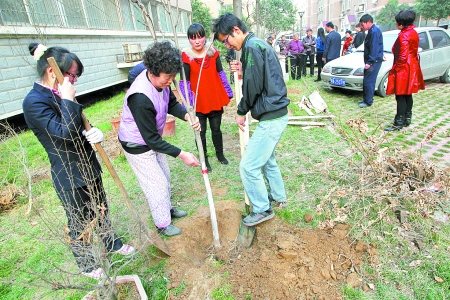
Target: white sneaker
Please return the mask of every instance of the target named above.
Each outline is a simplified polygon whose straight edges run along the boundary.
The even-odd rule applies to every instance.
[[[135,248],[133,246],[125,244],[123,244],[123,246],[118,250],[113,252],[119,254],[126,256],[131,255],[135,253]]]
[[[103,275],[103,270],[100,268],[97,269],[90,272],[82,272],[82,274],[86,276],[97,280],[101,278]]]

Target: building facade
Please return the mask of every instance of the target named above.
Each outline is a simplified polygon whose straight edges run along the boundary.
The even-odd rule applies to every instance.
[[[77,54],[86,70],[76,83],[77,95],[82,95],[127,81],[128,70],[142,60],[142,53],[154,40],[145,22],[142,10],[129,0],[0,0],[0,120],[22,113],[22,101],[38,78],[36,64],[28,50],[29,43],[36,42],[51,46],[62,46]],[[154,25],[158,41],[175,39],[169,14],[160,0],[141,0],[145,7]],[[188,45],[186,31],[192,20],[191,0],[181,1],[171,0],[173,14],[176,24],[176,34],[181,48]],[[174,6],[178,3],[179,7]]]

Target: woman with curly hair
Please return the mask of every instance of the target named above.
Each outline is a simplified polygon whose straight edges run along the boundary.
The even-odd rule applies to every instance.
[[[204,27],[198,23],[194,23],[188,28],[187,35],[191,46],[182,50],[182,56],[191,105],[194,106],[194,95],[198,90],[196,108],[196,114],[199,119],[201,126],[201,137],[207,170],[211,172],[211,167],[208,159],[206,141],[207,122],[208,120],[211,131],[212,142],[216,151],[216,156],[220,163],[227,165],[228,161],[225,157],[223,151],[223,138],[221,128],[222,116],[224,112],[223,107],[227,105],[233,96],[232,90],[228,82],[226,74],[222,66],[218,50],[213,47],[209,48],[206,44],[206,35]],[[185,95],[184,88],[184,82],[181,80],[180,85],[181,94]],[[199,80],[201,70],[201,79]]]
[[[149,204],[154,222],[160,233],[166,236],[180,235],[182,230],[171,224],[171,219],[185,217],[187,213],[172,207],[170,200],[171,195],[170,172],[166,157],[166,154],[183,160],[187,166],[200,166],[198,159],[194,154],[184,151],[162,139],[162,134],[168,113],[189,122],[195,130],[200,131],[200,124],[197,117],[192,123],[184,107],[179,103],[169,87],[176,75],[181,69],[181,52],[169,42],[165,41],[153,43],[144,53],[143,61],[147,71],[139,74],[125,95],[120,125],[118,135],[126,157],[132,169],[136,176]]]
[[[123,255],[133,254],[135,248],[122,243],[121,239],[115,235],[109,217],[108,206],[101,176],[101,168],[92,146],[103,140],[103,134],[98,128],[93,127],[88,131],[83,130],[82,115],[82,105],[74,101],[76,90],[74,85],[83,72],[83,65],[77,55],[62,47],[47,47],[41,44],[31,43],[28,48],[37,63],[38,80],[23,101],[23,114],[26,122],[46,151],[50,162],[53,185],[65,211],[68,221],[68,238],[71,250],[80,269],[85,276],[98,279],[104,274],[97,257],[93,256],[95,252],[89,240],[82,239],[83,233],[94,221],[97,223],[106,253],[117,253]],[[56,80],[56,74],[47,61],[48,57],[53,57],[64,76],[64,82],[60,85]],[[103,208],[101,212],[97,207]]]

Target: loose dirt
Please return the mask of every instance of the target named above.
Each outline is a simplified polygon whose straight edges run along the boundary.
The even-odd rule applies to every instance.
[[[168,287],[174,290],[184,283],[185,287],[176,297],[172,292],[169,299],[211,299],[211,293],[217,288],[229,285],[234,299],[343,299],[340,289],[345,283],[356,288],[362,284],[360,269],[363,259],[363,254],[374,254],[375,250],[361,242],[352,244],[347,235],[348,225],[338,225],[331,231],[316,229],[304,229],[296,228],[282,221],[278,216],[257,226],[257,232],[251,248],[244,249],[236,241],[244,202],[226,201],[217,201],[215,205],[220,236],[221,248],[216,250],[212,247],[213,239],[209,208],[205,207],[199,208],[195,214],[176,223],[183,231],[182,235],[169,238],[167,243],[172,255],[168,265],[170,283]]]

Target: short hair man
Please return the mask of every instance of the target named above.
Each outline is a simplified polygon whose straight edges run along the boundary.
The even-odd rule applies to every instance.
[[[339,57],[340,57],[341,42],[341,38],[339,34],[335,31],[333,22],[328,22],[325,27],[325,29],[328,34],[326,37],[326,43],[324,52],[322,60],[326,63],[327,63]]]
[[[352,43],[354,48],[358,48],[361,44],[363,44],[365,36],[364,31],[362,31],[362,28],[361,23],[357,23],[355,27],[355,29],[357,32],[354,38],[353,43]]]
[[[383,40],[381,30],[377,26],[373,24],[373,19],[371,15],[365,14],[359,19],[363,30],[367,32],[364,44],[364,62],[363,95],[363,100],[359,102],[359,108],[365,108],[371,106],[373,103],[373,98],[375,90],[376,79],[383,60]]]
[[[247,31],[245,24],[233,14],[227,13],[214,20],[214,26],[215,38],[221,42],[229,49],[242,50],[241,62],[235,61],[231,67],[231,71],[242,73],[243,79],[243,95],[237,109],[236,122],[243,131],[247,112],[251,112],[252,117],[259,120],[257,127],[250,139],[240,163],[240,175],[246,192],[253,206],[253,211],[242,222],[247,226],[254,226],[264,221],[271,219],[274,215],[269,199],[273,199],[280,208],[286,203],[286,193],[281,173],[275,158],[275,149],[287,125],[288,120],[287,107],[290,101],[287,97],[287,89],[283,79],[283,73],[276,53],[272,47],[252,33]],[[270,193],[268,193],[264,178],[268,181]]]

